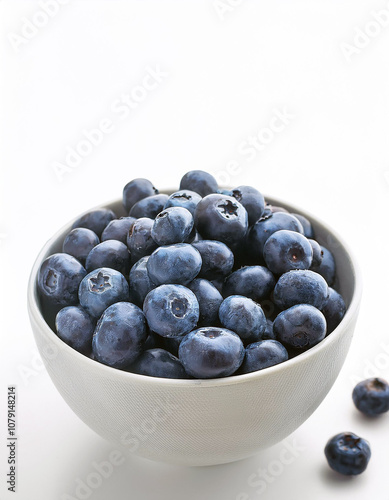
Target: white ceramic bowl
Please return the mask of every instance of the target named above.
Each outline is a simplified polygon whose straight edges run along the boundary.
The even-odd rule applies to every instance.
[[[33,267],[28,288],[28,307],[32,327],[38,348],[48,372],[59,392],[70,407],[89,427],[114,444],[126,447],[130,452],[154,460],[186,465],[209,465],[225,463],[245,458],[284,439],[304,422],[315,410],[325,397],[336,379],[343,364],[351,342],[358,313],[361,294],[361,277],[353,257],[341,238],[311,215],[299,209],[269,197],[267,201],[274,205],[281,205],[291,211],[305,215],[312,221],[318,240],[332,251],[336,260],[340,291],[344,298],[348,309],[340,325],[320,343],[306,352],[279,365],[248,374],[208,380],[178,380],[155,378],[129,373],[103,365],[79,353],[60,340],[48,325],[42,315],[37,294],[37,274],[42,261],[50,254],[61,251],[63,239],[71,227],[72,222],[65,226],[43,247]],[[111,208],[119,215],[124,215],[120,200],[104,206]]]

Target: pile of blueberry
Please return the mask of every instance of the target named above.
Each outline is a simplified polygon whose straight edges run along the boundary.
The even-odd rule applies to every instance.
[[[63,252],[49,256],[41,266],[38,278],[38,289],[43,310],[55,315],[56,334],[74,349],[106,365],[144,375],[168,378],[214,378],[248,373],[278,364],[316,345],[335,329],[344,316],[346,308],[342,297],[333,287],[336,281],[335,262],[332,253],[316,241],[311,222],[303,216],[266,203],[262,194],[251,186],[241,186],[230,191],[220,190],[214,177],[204,171],[190,171],[181,178],[179,190],[170,195],[159,193],[147,179],[136,179],[128,183],[123,189],[123,205],[128,216],[119,218],[109,209],[93,210],[77,220],[63,242]]]

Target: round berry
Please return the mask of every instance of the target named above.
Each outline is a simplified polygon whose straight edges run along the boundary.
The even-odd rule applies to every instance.
[[[264,246],[263,254],[266,264],[270,271],[276,274],[282,274],[288,271],[296,269],[309,269],[312,263],[313,250],[311,245],[306,237],[299,233],[287,230],[281,230],[272,234],[267,240]]]
[[[73,224],[72,229],[81,227],[86,228],[91,230],[100,238],[102,233],[107,225],[113,220],[117,218],[116,214],[112,210],[104,208],[99,209],[95,209],[87,213],[76,220]]]
[[[329,466],[334,470],[339,473],[347,476],[360,474],[366,470],[369,461],[371,457],[371,452],[369,444],[366,440],[350,432],[345,432],[336,435],[329,440],[325,447],[325,453]]]
[[[89,253],[94,247],[100,243],[98,236],[92,231],[86,228],[75,228],[70,231],[65,238],[63,245],[63,252],[73,256],[84,266],[87,257]]]
[[[186,173],[182,178],[180,182],[180,190],[190,190],[195,192],[204,197],[205,196],[217,192],[218,186],[216,179],[210,174],[204,171],[200,170],[193,170]]]
[[[283,362],[288,359],[288,353],[285,347],[279,342],[275,340],[263,340],[250,344],[246,347],[245,356],[240,371],[242,373],[247,373],[263,369]]]
[[[126,184],[123,190],[123,204],[127,212],[129,212],[133,206],[139,201],[147,197],[152,196],[158,194],[158,191],[148,179],[138,178],[133,180]]]
[[[376,416],[389,411],[389,385],[387,381],[381,378],[371,378],[358,383],[355,387],[352,394],[353,401],[358,410],[368,416]]]
[[[90,354],[92,347],[92,339],[96,322],[80,307],[74,306],[69,306],[60,310],[56,316],[55,323],[57,334],[64,342],[79,352],[85,354]]]

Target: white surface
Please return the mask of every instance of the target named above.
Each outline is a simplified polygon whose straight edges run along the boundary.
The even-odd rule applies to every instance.
[[[39,2],[0,1],[2,75],[1,80],[1,220],[0,224],[2,272],[1,301],[1,368],[0,494],[5,498],[52,500],[75,496],[76,479],[86,480],[94,470],[92,463],[108,459],[111,448],[88,428],[69,410],[35,357],[35,347],[27,316],[25,296],[28,274],[36,254],[48,238],[70,218],[93,205],[117,197],[126,181],[143,174],[160,187],[176,184],[183,173],[195,167],[220,172],[232,161],[238,162],[239,174],[230,176],[231,185],[252,184],[263,191],[306,207],[340,232],[359,258],[365,281],[361,313],[349,357],[333,389],[315,414],[292,435],[303,449],[291,463],[278,467],[272,463],[284,456],[281,444],[252,459],[229,465],[197,469],[171,467],[134,459],[114,468],[113,474],[87,497],[94,500],[155,498],[162,499],[300,499],[387,499],[387,445],[389,438],[389,414],[371,422],[358,415],[350,399],[354,382],[376,373],[389,379],[389,341],[386,323],[388,270],[387,266],[389,190],[387,123],[389,108],[388,26],[377,31],[348,62],[341,50],[342,43],[352,44],[357,28],[374,30],[372,10],[388,10],[387,2],[374,0],[280,1],[265,2],[239,1],[220,19],[212,1],[158,2],[80,1],[61,6],[57,14],[16,52],[9,41],[9,33],[21,34],[23,24],[41,10]],[[343,481],[328,470],[322,452],[327,438],[343,430],[351,430],[370,440],[373,454],[368,470],[360,477]],[[18,384],[18,491],[15,496],[5,491],[5,393],[8,384]],[[113,130],[93,152],[59,182],[53,171],[52,162],[63,161],[68,146],[74,147],[82,138],[82,130],[95,128],[103,118],[111,118]],[[159,67],[169,75],[125,118],[110,109],[120,97],[142,82],[148,67]],[[272,122],[275,111],[284,109],[294,117],[252,161],[238,151],[242,142]],[[277,477],[269,475],[261,494],[257,473],[260,467],[280,473]],[[30,378],[21,375],[30,368]]]

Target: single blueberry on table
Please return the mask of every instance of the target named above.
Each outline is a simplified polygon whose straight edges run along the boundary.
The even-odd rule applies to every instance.
[[[106,240],[93,248],[88,255],[86,261],[86,270],[89,272],[102,267],[106,267],[117,270],[124,275],[127,276],[130,270],[130,254],[126,245],[118,240]]]
[[[200,278],[204,278],[208,280],[214,280],[223,279],[231,273],[234,263],[234,254],[228,246],[221,242],[213,240],[202,240],[191,243],[200,253],[202,260],[202,264],[200,272],[198,276]]]
[[[104,230],[101,236],[101,241],[105,241],[111,239],[120,241],[125,244],[127,243],[127,236],[132,226],[136,219],[132,217],[122,217],[118,219],[115,219],[108,224]]]
[[[95,327],[95,322],[80,306],[67,306],[59,311],[56,317],[55,322],[56,330],[58,337],[71,347],[81,353],[88,355],[92,349],[92,338]]]
[[[117,302],[106,309],[99,320],[96,327],[92,343],[94,356],[97,361],[110,366],[121,369],[128,367],[141,353],[147,337],[147,331],[145,318],[141,309],[135,305],[129,302]]]
[[[341,474],[349,476],[358,475],[365,471],[371,457],[371,451],[369,443],[364,439],[351,432],[343,432],[332,437],[327,443],[325,447],[325,455],[329,465],[332,469]]]
[[[233,197],[217,194],[210,194],[202,199],[197,205],[194,218],[196,229],[204,239],[217,240],[224,243],[233,249],[241,243],[246,234],[248,227],[248,217],[246,209]]]
[[[132,226],[127,236],[127,246],[130,252],[132,263],[136,263],[140,259],[145,256],[151,255],[151,254],[158,246],[151,236],[151,232],[154,222],[152,219],[143,217],[136,220]]]
[[[240,295],[248,297],[257,302],[260,302],[268,298],[274,287],[275,283],[275,279],[273,275],[266,267],[260,266],[246,266],[230,274],[225,281],[223,287],[223,296],[226,297],[232,295]]]
[[[129,300],[129,289],[128,284],[124,276],[118,271],[108,268],[103,267],[95,270],[85,276],[81,282],[78,293],[80,305],[86,310],[86,312],[94,318],[100,317],[104,310],[114,303]]]
[[[194,224],[193,216],[187,209],[180,207],[172,207],[163,210],[156,217],[151,231],[151,235],[155,242],[160,246],[186,242],[191,235],[193,230]]]
[[[314,239],[315,235],[314,230],[311,223],[305,216],[295,213],[291,213],[291,215],[292,215],[298,219],[302,226],[304,231],[304,236],[309,239]]]
[[[323,257],[322,247],[320,245],[316,240],[312,239],[308,239],[309,242],[312,248],[313,253],[312,254],[312,261],[311,268],[317,268],[321,264]]]
[[[213,284],[209,281],[204,279],[196,279],[187,285],[190,290],[195,294],[199,304],[199,317],[198,326],[207,326],[214,325],[218,320],[219,307],[223,301],[223,297]]]
[[[265,208],[265,201],[263,195],[256,189],[250,186],[240,186],[232,190],[232,196],[238,200],[244,207],[248,213],[248,217],[249,225],[252,225],[259,220],[262,216],[264,212]]]
[[[72,229],[82,227],[92,230],[100,239],[102,233],[107,225],[113,220],[117,218],[116,214],[112,210],[105,208],[101,208],[99,209],[95,209],[82,216],[76,220],[73,224]]]
[[[273,328],[277,340],[286,346],[302,350],[307,350],[323,340],[326,334],[326,321],[324,315],[317,309],[311,305],[303,304],[299,304],[281,312],[274,321]]]
[[[199,318],[199,305],[195,295],[191,290],[181,285],[169,285],[162,285],[150,291],[144,300],[143,309],[148,325],[151,330],[164,337],[169,337],[182,336],[195,328]]]
[[[240,373],[248,373],[263,369],[283,362],[288,360],[288,353],[285,347],[279,342],[275,340],[262,340],[250,344],[246,347],[244,360],[240,369]]]
[[[218,189],[218,185],[216,179],[212,175],[207,172],[200,170],[194,170],[186,173],[182,178],[180,182],[180,190],[189,190],[193,191],[197,193],[203,197],[213,193],[216,193]]]
[[[79,261],[72,256],[65,253],[56,253],[45,259],[41,265],[38,275],[38,290],[46,305],[60,308],[71,305],[76,305],[78,302],[78,289],[80,284],[86,273],[86,271]]]
[[[147,294],[156,286],[150,279],[147,269],[147,263],[149,256],[142,257],[138,262],[137,261],[131,269],[129,276],[129,285],[130,301],[134,303],[140,307],[143,307],[143,302]]]
[[[180,360],[175,356],[169,352],[161,348],[155,348],[144,351],[133,364],[129,367],[128,371],[138,374],[154,377],[177,379],[185,379],[189,378]]]
[[[310,270],[294,270],[286,273],[281,276],[275,286],[273,294],[273,302],[281,309],[286,309],[294,305],[301,304],[309,304],[321,310],[328,296],[328,286],[324,278],[320,275]]]
[[[266,318],[261,306],[248,297],[237,295],[232,295],[225,299],[220,306],[219,311],[219,318],[223,327],[233,331],[239,336],[245,345],[261,340],[266,328]]]
[[[200,253],[190,244],[182,243],[178,244],[160,247],[153,252],[147,262],[147,269],[151,281],[157,285],[164,284],[180,284],[185,285],[192,281],[199,273],[201,268],[202,262]]]
[[[149,180],[142,178],[138,178],[133,180],[126,184],[123,190],[123,204],[127,213],[128,213],[135,204],[139,201],[147,197],[155,195],[159,193],[158,191]]]
[[[311,270],[321,275],[325,279],[329,286],[333,286],[335,280],[336,272],[336,265],[335,260],[332,253],[325,247],[321,246],[322,254],[322,259],[320,265],[312,265]]]
[[[303,234],[303,228],[300,222],[292,215],[288,213],[278,212],[268,216],[268,215],[258,220],[249,230],[247,234],[246,243],[247,252],[253,257],[255,257],[260,260],[262,259],[264,246],[268,238],[277,231],[284,230],[288,230],[297,232]]]
[[[244,354],[244,346],[239,336],[235,333],[224,328],[212,327],[203,327],[190,332],[184,338],[180,344],[179,349],[179,357],[184,367],[186,372],[196,378],[204,379],[224,377],[231,375],[236,372],[243,362]]]
[[[355,387],[352,394],[353,401],[358,410],[368,416],[376,416],[389,411],[389,385],[387,381],[381,378],[371,378],[358,383]]]
[[[269,270],[275,274],[282,274],[288,271],[296,269],[309,269],[312,263],[313,250],[311,245],[306,237],[301,234],[294,231],[286,230],[281,230],[272,234],[265,243],[263,253],[264,259]]]
[[[201,201],[202,197],[197,193],[193,191],[187,190],[180,190],[170,195],[166,203],[164,208],[176,207],[180,207],[185,208],[194,216],[194,214],[197,204]]]
[[[339,324],[343,318],[346,311],[346,307],[343,299],[341,295],[336,291],[332,288],[329,287],[329,293],[324,305],[321,309],[326,319],[327,323],[327,334],[331,333]]]
[[[74,257],[84,266],[87,257],[89,253],[94,247],[100,243],[98,236],[92,231],[86,228],[75,228],[70,231],[65,238],[62,249],[64,253],[66,253]]]
[[[157,216],[158,213],[162,211],[168,199],[168,195],[164,194],[159,194],[150,196],[139,201],[132,207],[129,213],[129,216],[137,218],[141,218],[145,217],[153,219]]]

